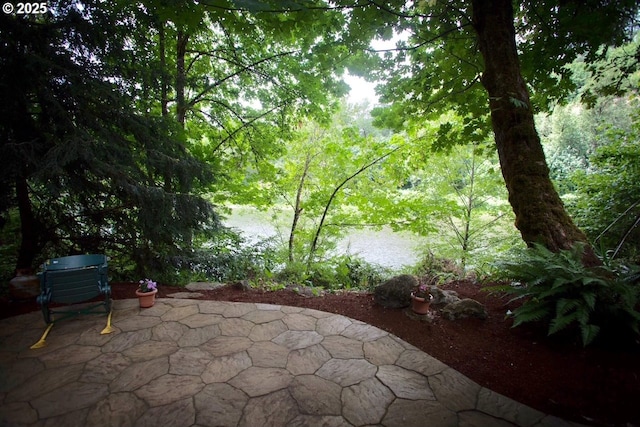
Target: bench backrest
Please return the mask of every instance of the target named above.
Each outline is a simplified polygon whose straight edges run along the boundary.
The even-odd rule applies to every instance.
[[[107,257],[104,255],[93,254],[89,255],[75,255],[56,258],[49,259],[44,263],[43,268],[46,271],[71,269],[84,268],[94,266],[102,266],[107,267]]]
[[[75,255],[65,257],[49,259],[43,266],[43,272],[41,278],[42,291],[51,295],[50,301],[69,304],[77,303],[89,300],[100,295],[107,286],[107,257],[103,255]]]

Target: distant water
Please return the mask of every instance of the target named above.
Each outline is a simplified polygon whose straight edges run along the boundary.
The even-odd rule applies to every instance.
[[[339,242],[337,248],[338,253],[357,255],[367,261],[394,269],[399,269],[404,266],[416,264],[420,258],[420,238],[405,232],[395,232],[388,228],[384,228],[378,231],[366,229],[354,230]],[[256,211],[243,210],[236,210],[223,222],[227,226],[240,230],[247,241],[253,243],[270,238],[285,240],[288,232],[283,225],[283,231],[279,231],[270,219],[268,214]]]
[[[419,250],[420,242],[419,238],[409,233],[400,233],[392,231],[389,227],[378,231],[364,229],[358,230],[354,230],[338,243],[338,250],[342,253],[356,254],[369,262],[395,269],[399,269],[400,267],[413,265],[419,262],[420,258],[420,252]]]

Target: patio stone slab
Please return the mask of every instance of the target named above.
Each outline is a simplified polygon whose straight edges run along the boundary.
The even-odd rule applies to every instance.
[[[320,345],[315,345],[313,346],[291,351],[288,355],[286,367],[291,373],[295,375],[310,374],[314,373],[332,357],[327,350]]]
[[[234,354],[215,358],[207,365],[201,377],[206,384],[217,382],[226,382],[244,370],[252,366],[252,362],[246,351],[242,351]]]
[[[196,347],[208,342],[217,337],[221,334],[219,325],[213,324],[215,325],[206,326],[193,329],[188,329],[177,341],[178,346],[183,347]]]
[[[136,390],[153,380],[169,372],[169,364],[167,356],[153,360],[131,364],[124,370],[120,374],[110,385],[110,392],[132,391]]]
[[[278,392],[255,398],[250,400],[244,410],[243,416],[238,425],[240,427],[271,426],[285,426],[296,417],[299,412],[296,402],[287,390],[279,390]]]
[[[231,385],[241,390],[251,397],[261,396],[272,392],[278,390],[286,388],[290,385],[293,377],[289,372],[283,369],[275,368],[271,368],[249,367],[227,382]]]
[[[393,392],[378,380],[373,377],[360,383],[346,388],[342,395],[342,400],[344,417],[350,422],[356,425],[378,424],[384,416],[388,406],[394,400],[394,396]]]
[[[31,404],[38,413],[41,418],[55,417],[80,408],[88,408],[104,399],[109,393],[108,386],[103,384],[93,383],[72,382],[45,394],[30,401]]]
[[[146,412],[146,404],[132,393],[113,393],[102,400],[89,411],[86,422],[86,426],[117,426],[134,425],[135,421]]]
[[[294,378],[289,389],[298,406],[303,414],[318,415],[340,415],[342,411],[341,397],[342,387],[332,382],[313,375],[301,375]]]
[[[248,336],[252,341],[259,341],[270,340],[276,337],[284,332],[288,330],[288,328],[285,323],[281,320],[276,320],[274,321],[256,325],[253,326]]]
[[[204,388],[204,383],[200,378],[195,376],[166,374],[152,381],[133,392],[151,407],[170,404],[175,401],[190,397],[197,393]]]
[[[435,400],[435,397],[429,386],[428,378],[415,372],[404,369],[404,368],[392,365],[379,366],[376,376],[383,384],[390,388],[397,397],[400,398],[416,400],[420,399]]]
[[[243,411],[249,399],[247,395],[241,391],[225,383],[216,383],[205,386],[202,391],[195,395],[194,401],[197,412],[196,421],[199,425],[208,426],[212,425],[227,426],[236,426],[243,414]]]
[[[292,350],[305,348],[319,343],[323,340],[323,336],[314,331],[289,331],[284,332],[271,341],[284,346]]]
[[[263,367],[285,368],[287,364],[287,361],[290,350],[273,342],[259,342],[253,344],[247,351],[252,361],[252,366]]]
[[[316,373],[318,376],[335,382],[343,387],[347,387],[373,377],[378,369],[373,365],[363,359],[329,359]]]
[[[151,408],[142,415],[136,422],[136,427],[156,427],[160,425],[176,427],[188,427],[194,425],[196,416],[196,412],[195,407],[191,398],[187,398],[162,406]],[[163,421],[159,424],[159,420]]]
[[[364,357],[363,343],[361,341],[340,336],[330,336],[324,338],[321,344],[331,355],[333,358],[348,359],[359,359]]]

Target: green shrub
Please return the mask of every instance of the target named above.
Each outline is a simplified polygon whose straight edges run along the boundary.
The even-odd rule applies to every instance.
[[[219,233],[213,243],[209,243],[183,255],[162,258],[162,269],[156,268],[150,274],[154,274],[154,278],[165,278],[167,283],[177,283],[181,284],[196,280],[203,281],[215,281],[224,282],[243,279],[250,279],[269,276],[276,263],[274,249],[270,243],[265,241],[250,245],[246,244],[242,238],[230,231],[226,233]]]
[[[369,263],[359,258],[350,256],[335,256],[320,262],[316,262],[310,265],[302,262],[288,262],[276,275],[276,280],[291,284],[298,284],[323,288],[331,290],[340,289],[350,289],[354,288],[370,290],[384,281],[389,272],[384,267]]]
[[[544,322],[548,324],[548,335],[553,334],[571,327],[577,327],[580,333],[583,345],[591,344],[599,333],[620,334],[637,339],[640,334],[640,314],[638,310],[640,301],[639,270],[638,266],[608,265],[592,268],[585,267],[581,261],[584,245],[576,245],[571,249],[555,253],[540,245],[535,245],[523,252],[517,259],[499,262],[495,265],[501,272],[501,279],[513,281],[509,285],[493,287],[489,290],[506,292],[516,296],[510,301],[523,300],[523,304],[513,311],[514,327],[527,322]]]
[[[337,270],[338,274],[338,278],[345,277],[341,281],[345,282],[351,287],[365,289],[371,291],[385,280],[390,275],[390,271],[382,266],[370,263],[360,258],[349,256],[343,256],[338,259],[338,265]]]
[[[437,283],[444,283],[453,280],[463,278],[465,274],[455,261],[449,259],[437,257],[430,251],[427,251],[419,263],[412,268],[412,273],[420,277],[426,277]]]
[[[305,263],[296,261],[290,261],[285,264],[284,268],[281,269],[275,276],[276,281],[285,283],[290,284],[307,284],[308,278],[309,276],[307,271],[307,267]]]
[[[336,271],[336,265],[329,261],[313,263],[309,268],[308,275],[309,273],[309,285],[326,289],[340,289],[346,287],[344,283],[339,282],[338,275]]]

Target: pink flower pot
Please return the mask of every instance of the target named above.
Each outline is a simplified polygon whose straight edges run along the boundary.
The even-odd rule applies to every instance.
[[[417,297],[412,294],[412,305],[411,307],[413,312],[417,314],[424,315],[428,313],[431,301],[431,299],[421,298],[422,297]]]
[[[154,305],[157,292],[157,289],[154,290],[150,292],[141,292],[140,290],[136,290],[136,296],[137,296],[139,300],[139,304],[141,308],[148,308],[153,306]]]

